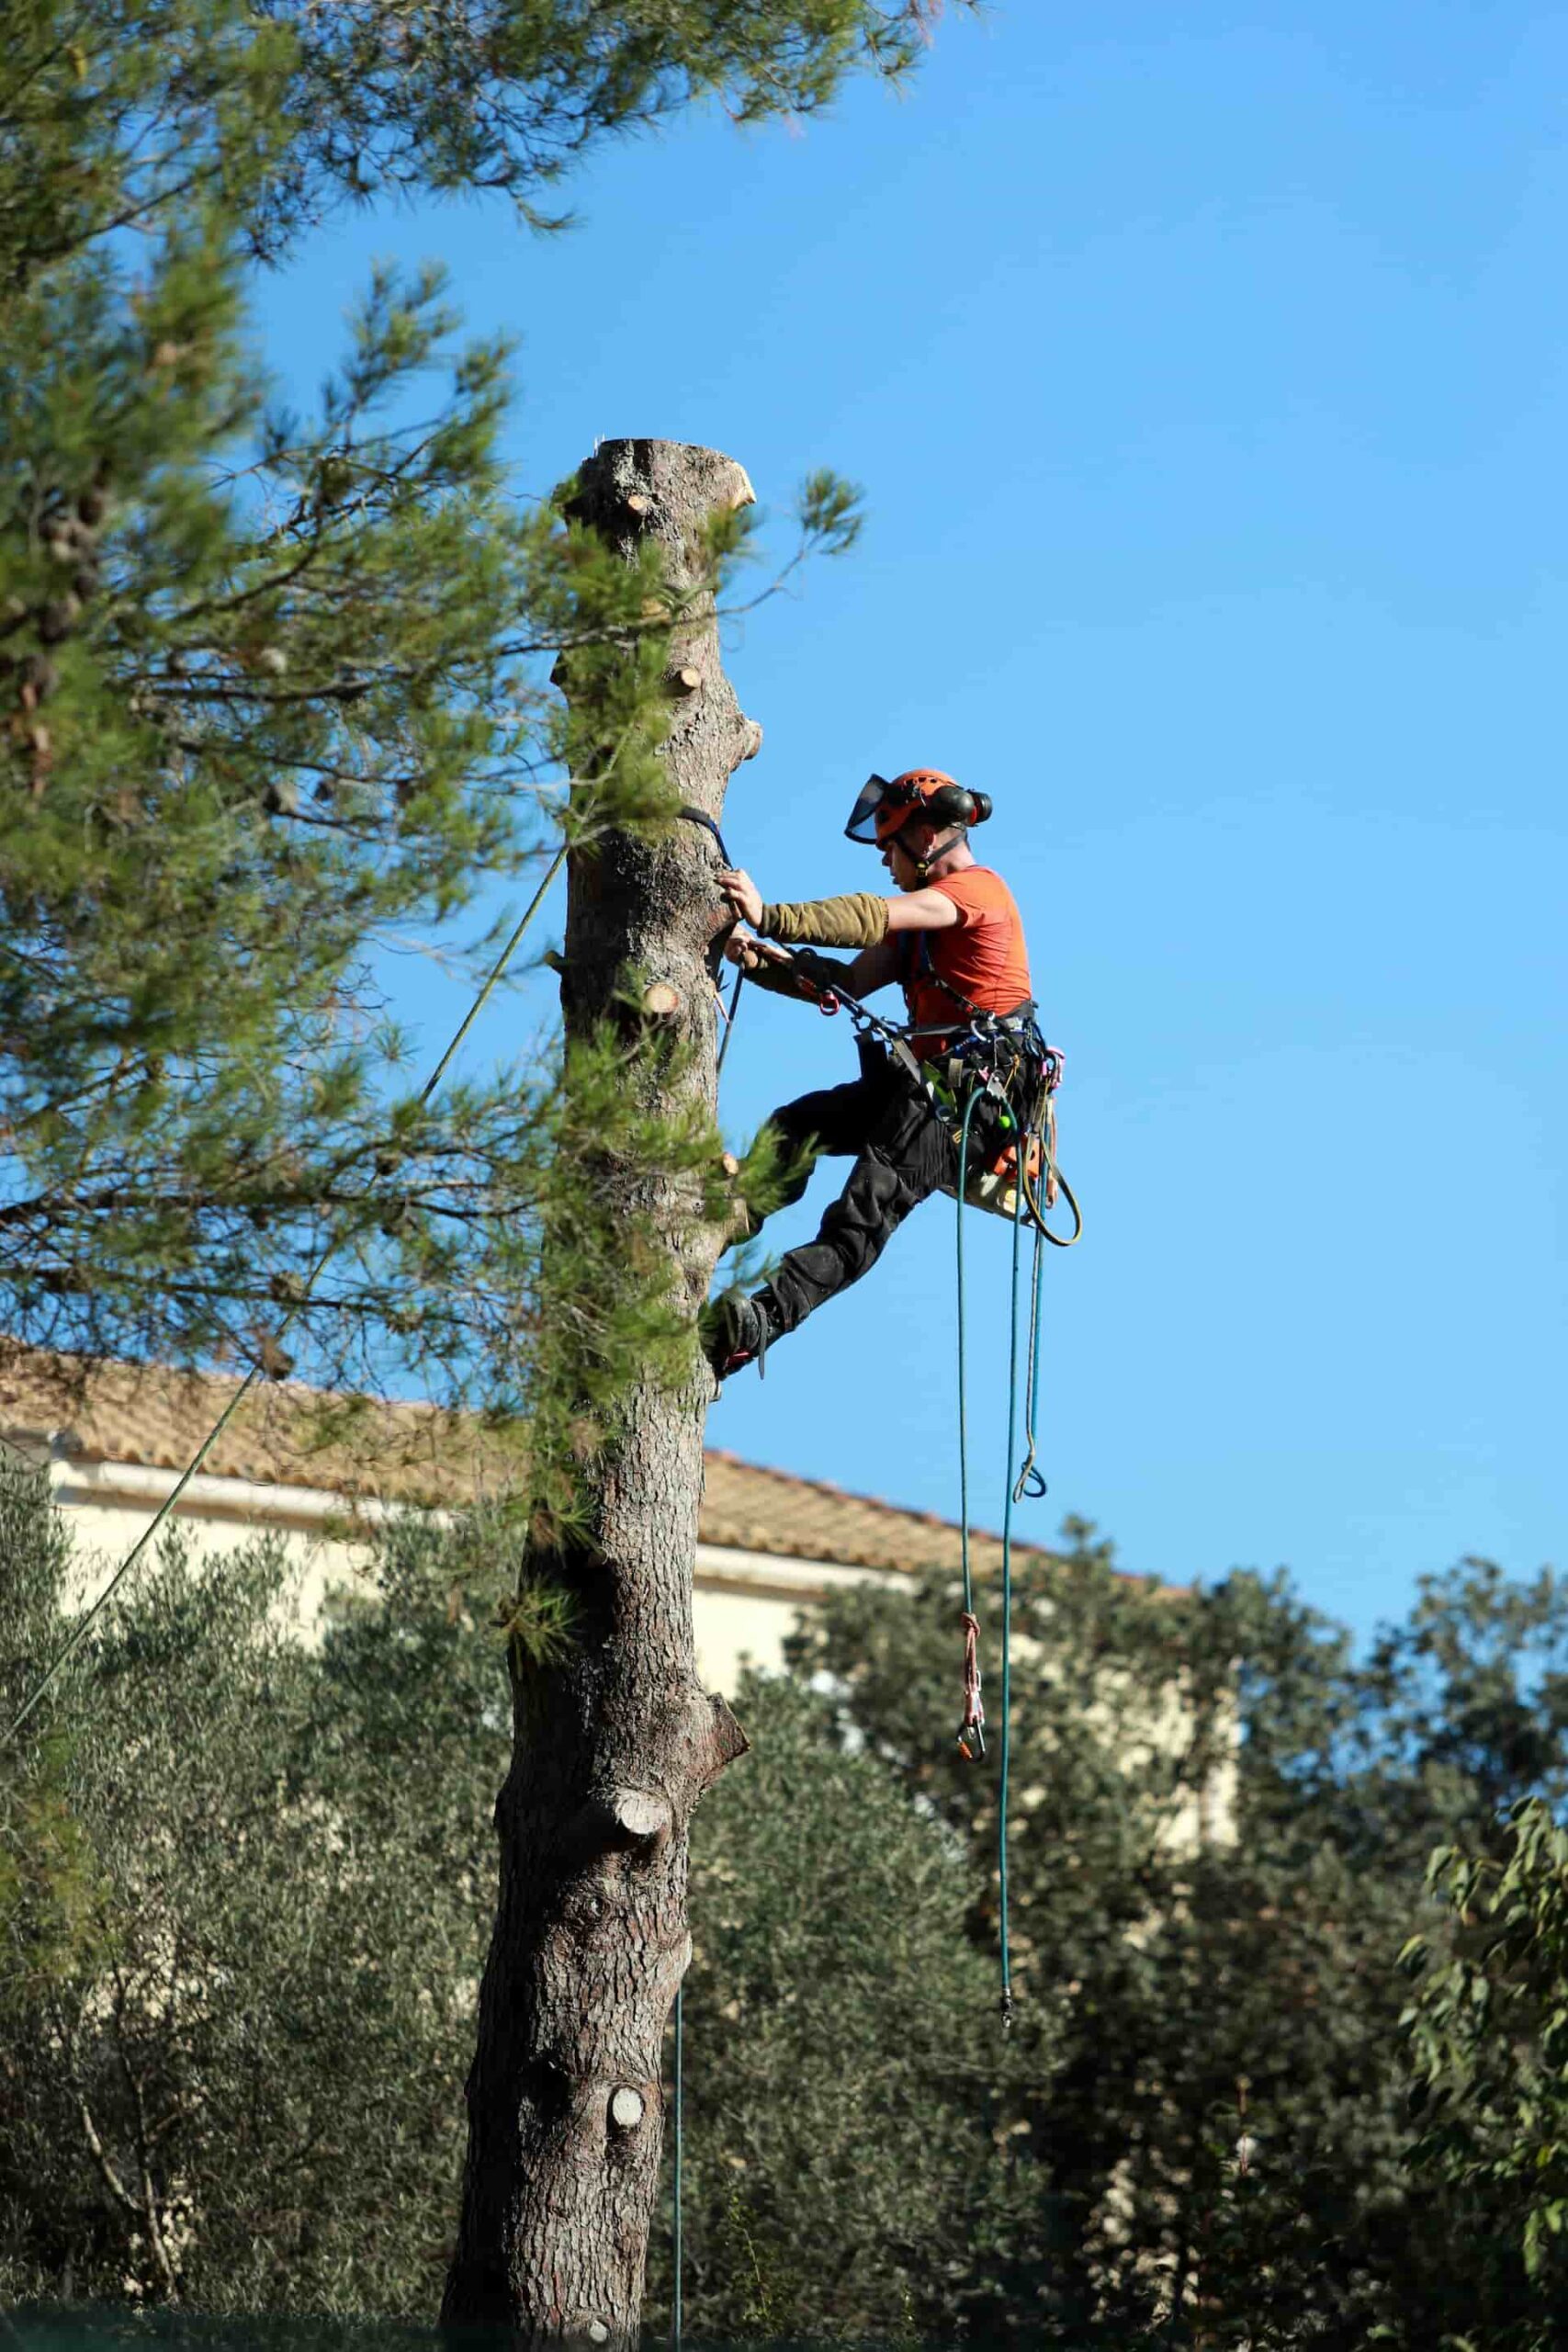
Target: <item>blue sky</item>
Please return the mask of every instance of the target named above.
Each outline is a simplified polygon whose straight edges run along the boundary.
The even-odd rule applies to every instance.
[[[604,436],[641,433],[715,444],[742,460],[780,526],[804,471],[830,464],[864,486],[864,543],[732,630],[726,659],[766,748],[733,782],[725,831],[770,896],[802,897],[871,884],[877,870],[840,831],[863,774],[930,763],[992,793],[998,815],[979,842],[1022,901],[1047,1032],[1067,1053],[1061,1149],[1089,1217],[1084,1246],[1049,1267],[1043,1450],[1052,1491],[1021,1523],[1045,1539],[1070,1510],[1099,1521],[1130,1568],[1181,1580],[1287,1564],[1308,1599],[1361,1629],[1407,1605],[1417,1575],[1478,1550],[1522,1575],[1563,1554],[1562,1351],[1565,1283],[1562,710],[1568,596],[1563,281],[1568,18],[1529,6],[1102,6],[1089,28],[1015,0],[980,22],[951,16],[906,96],[860,85],[806,130],[740,133],[713,113],[601,155],[573,187],[581,225],[542,241],[489,205],[389,210],[337,224],[260,292],[266,356],[300,395],[323,373],[372,254],[442,255],[470,323],[521,337],[513,448],[520,491],[545,491]],[[955,1509],[953,1211],[943,1201],[917,1212],[870,1278],[724,1393],[708,1440],[754,1459],[946,1513]],[[778,1098],[852,1073],[848,1024],[751,994],[726,1073],[725,1121],[742,1136]],[[1008,1234],[973,1220],[976,1515],[1001,1512]],[[456,1000],[416,967],[404,1004],[437,1051]],[[500,1010],[475,1059],[501,1058],[535,1018],[528,999]],[[778,1235],[803,1238],[829,1193],[830,1163]]]

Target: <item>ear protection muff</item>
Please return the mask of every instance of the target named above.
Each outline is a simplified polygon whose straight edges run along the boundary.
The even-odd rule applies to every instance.
[[[973,826],[987,821],[993,811],[993,804],[989,796],[982,792],[974,792],[957,784],[944,785],[924,799],[921,814],[934,825],[953,825]]]

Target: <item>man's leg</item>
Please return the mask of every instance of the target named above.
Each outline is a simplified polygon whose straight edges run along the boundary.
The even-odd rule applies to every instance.
[[[756,1295],[755,1306],[768,1324],[767,1340],[795,1329],[816,1306],[858,1280],[873,1264],[908,1213],[955,1173],[955,1151],[948,1129],[924,1096],[896,1071],[890,1071],[860,1152],[840,1197],[828,1208],[815,1240],[785,1253],[771,1283]]]
[[[767,1215],[794,1204],[804,1195],[819,1156],[857,1156],[877,1115],[880,1096],[865,1078],[833,1088],[816,1091],[774,1110],[764,1124],[778,1138],[784,1172],[779,1194]],[[760,1231],[764,1218],[752,1212],[743,1231],[746,1238]]]
[[[786,1173],[771,1214],[801,1199],[819,1156],[858,1156],[882,1114],[885,1090],[880,1071],[863,1057],[863,1078],[835,1088],[816,1091],[775,1110],[765,1124],[777,1136]],[[703,1310],[704,1351],[719,1379],[764,1353],[774,1329],[759,1292],[753,1298],[726,1295]],[[732,1231],[732,1238],[750,1238],[761,1229],[764,1218],[749,1214]]]

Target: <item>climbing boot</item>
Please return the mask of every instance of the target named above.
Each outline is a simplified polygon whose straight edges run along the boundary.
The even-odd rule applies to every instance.
[[[761,1373],[773,1328],[765,1306],[757,1298],[728,1294],[705,1307],[701,1328],[704,1353],[719,1383],[755,1359]]]

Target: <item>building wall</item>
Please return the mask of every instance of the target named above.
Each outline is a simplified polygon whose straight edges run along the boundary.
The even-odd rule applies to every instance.
[[[694,1601],[694,1628],[698,1674],[708,1688],[733,1694],[744,1662],[777,1672],[800,1611],[836,1588],[870,1582],[896,1588],[906,1580],[899,1573],[698,1544]],[[354,1585],[364,1574],[368,1539],[353,1540],[342,1505],[317,1490],[200,1476],[191,1481],[175,1515],[197,1560],[218,1559],[260,1532],[282,1540],[296,1570],[287,1601],[290,1620],[307,1641],[320,1627],[330,1593]],[[30,1458],[47,1461],[51,1487],[76,1538],[80,1598],[94,1595],[128,1554],[176,1480],[168,1471],[49,1457],[38,1447]],[[1221,1761],[1169,1826],[1168,1842],[1178,1852],[1234,1839],[1236,1729],[1233,1716]],[[1180,1698],[1173,1691],[1130,1745],[1128,1761],[1152,1749],[1179,1755],[1190,1733]],[[1050,1670],[1032,1641],[1020,1635],[1014,1654],[1036,1671]],[[1031,1793],[1021,1789],[1019,1801],[1027,1811]]]
[[[320,1626],[330,1592],[353,1588],[364,1576],[368,1541],[345,1536],[344,1516],[333,1512],[332,1498],[300,1489],[246,1486],[238,1480],[197,1478],[172,1514],[197,1561],[217,1560],[258,1533],[270,1532],[283,1543],[294,1570],[287,1602],[290,1620],[307,1640]],[[822,1589],[822,1579],[812,1566],[700,1546],[693,1620],[698,1673],[708,1688],[732,1692],[745,1660],[771,1672],[783,1668],[783,1645],[801,1608]],[[169,1473],[54,1459],[47,1464],[51,1487],[76,1540],[77,1598],[85,1600],[99,1590],[146,1529],[174,1478]],[[856,1575],[824,1563],[827,1576]],[[126,1495],[128,1483],[145,1487],[143,1494]],[[704,1557],[716,1564],[705,1575]]]

